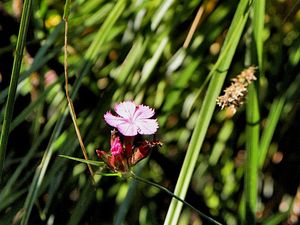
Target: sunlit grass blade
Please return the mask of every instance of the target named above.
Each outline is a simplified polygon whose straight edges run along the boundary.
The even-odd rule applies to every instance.
[[[261,75],[263,72],[263,40],[265,13],[265,0],[254,0],[253,7],[254,11],[253,20],[253,37],[255,45],[257,61]]]
[[[258,169],[258,155],[260,151],[259,147],[260,125],[259,95],[258,90],[258,84],[250,84],[248,88],[248,93],[246,111],[246,119],[247,123],[246,128],[246,152],[245,175],[245,218],[241,218],[247,222],[247,224],[256,224],[257,199]],[[263,0],[261,1],[255,0],[253,6],[253,17],[251,18],[253,33],[251,38],[250,45],[247,52],[249,57],[246,57],[246,64],[251,65],[258,64],[259,69],[261,75],[263,72],[262,66],[263,64],[262,58],[263,51],[262,47],[263,45],[263,41],[262,36],[264,24],[264,9],[265,1]]]
[[[155,51],[152,57],[145,63],[141,73],[141,76],[140,85],[142,85],[148,80],[150,75],[155,67],[165,48],[168,42],[168,38],[166,34],[165,37],[160,41],[159,45]]]
[[[289,217],[290,211],[286,211],[288,212],[281,212],[271,216],[266,220],[262,223],[260,224],[265,225],[275,225],[282,224],[282,222],[286,220]]]
[[[123,62],[116,70],[112,72],[113,78],[114,76],[116,80],[122,88],[122,84],[127,83],[125,82],[130,83],[130,79],[132,76],[132,70],[136,67],[143,55],[149,40],[144,38],[140,36],[138,36],[134,42],[134,43]]]
[[[245,214],[246,212],[245,218],[248,224],[255,224],[255,220],[257,200],[257,194],[258,164],[259,140],[259,122],[260,124],[259,117],[260,119],[259,113],[258,98],[256,89],[253,83],[248,88],[247,106],[246,115],[247,119],[246,136],[246,152],[245,175],[245,205],[246,209]]]
[[[265,160],[267,156],[268,150],[270,146],[273,135],[274,135],[275,129],[278,124],[284,105],[285,101],[285,97],[282,97],[278,99],[275,99],[271,106],[269,114],[264,128],[261,136],[260,145],[259,149],[260,149],[259,155],[259,159],[258,164],[260,170],[263,167]]]
[[[85,58],[87,62],[91,61],[90,63],[94,61],[97,56],[99,55],[99,51],[102,46],[107,39],[109,35],[109,31],[111,30],[113,26],[121,15],[124,10],[126,6],[126,0],[121,0],[116,3],[114,7],[111,11],[101,27],[94,38],[93,42],[89,48],[86,53]]]
[[[153,30],[157,29],[158,25],[159,25],[162,19],[165,15],[168,10],[171,6],[173,4],[174,0],[169,0],[162,2],[160,6],[157,10],[153,16],[152,22],[151,25],[151,29]]]
[[[223,46],[219,57],[223,59],[213,74],[206,93],[191,139],[177,182],[174,194],[181,198],[185,197],[196,163],[202,144],[216,105],[216,99],[220,92],[226,75],[237,46],[240,40],[241,35],[248,18],[249,8],[251,1],[240,1]],[[177,202],[174,198],[171,203],[164,224],[177,224],[183,203]],[[231,48],[227,47],[229,43],[231,43]]]
[[[260,142],[259,163],[259,168],[261,169],[264,165],[264,163],[267,157],[268,150],[270,146],[272,138],[274,134],[276,127],[278,124],[286,103],[289,98],[294,95],[300,83],[300,78],[298,75],[294,81],[283,94],[283,95],[275,99],[272,104],[267,119],[266,123],[261,136]]]
[[[177,101],[180,97],[183,88],[188,85],[188,83],[192,76],[195,72],[196,68],[200,65],[198,61],[194,61],[190,63],[184,68],[184,69],[178,72],[173,74],[173,78],[176,75],[175,84],[177,85],[170,91],[169,91],[167,96],[165,98],[169,100],[164,103],[162,111],[166,112],[170,112],[172,108],[176,105]],[[161,124],[165,123],[166,116],[164,117],[160,117],[159,120]],[[176,74],[178,73],[180,73],[181,74]]]
[[[119,173],[108,173],[98,172],[95,174],[108,177],[122,177],[122,173],[117,172]]]
[[[284,199],[286,206],[285,211],[283,212],[277,212],[276,214],[272,215],[266,219],[260,224],[265,225],[274,225],[281,224],[292,214],[291,212],[293,209],[293,205],[298,203],[295,202],[298,200],[294,201],[289,195],[287,198],[287,195],[285,199]]]
[[[223,151],[224,151],[226,142],[229,138],[232,133],[234,126],[233,122],[230,120],[227,121],[226,120],[218,135],[218,137],[215,143],[210,156],[209,159],[209,163],[212,165],[216,165],[220,158]]]

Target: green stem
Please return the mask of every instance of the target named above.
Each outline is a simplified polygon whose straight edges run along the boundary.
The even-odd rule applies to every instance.
[[[19,32],[16,47],[15,60],[14,58],[13,66],[8,94],[8,97],[5,110],[1,135],[0,142],[0,180],[1,180],[6,151],[8,139],[13,112],[15,100],[17,86],[19,78],[20,71],[23,54],[26,38],[32,5],[33,0],[25,0],[24,2]]]
[[[177,200],[181,202],[192,209],[196,212],[201,216],[210,222],[214,224],[222,225],[221,224],[221,223],[206,215],[184,200],[180,198],[173,193],[171,191],[164,187],[158,184],[147,180],[134,174],[135,173],[131,172],[131,177],[141,182],[148,184],[157,188],[165,192]]]
[[[258,144],[259,134],[259,110],[257,93],[254,84],[250,84],[248,88],[248,95],[246,113],[247,120],[246,135],[247,133],[246,148],[245,183],[245,194],[246,216],[246,223],[250,225],[251,224],[256,224],[256,217],[255,219],[257,200],[257,189],[258,171],[257,167],[258,163],[258,156],[259,148]]]
[[[222,47],[219,58],[223,58],[217,67],[213,67],[213,69],[210,73],[211,79],[201,106],[195,126],[190,141],[187,151],[176,185],[174,192],[178,197],[185,198],[196,164],[203,143],[211,120],[213,115],[216,104],[216,100],[221,91],[228,69],[231,63],[246,23],[249,13],[249,8],[252,2],[251,0],[244,0],[240,1]],[[178,201],[172,200],[164,223],[166,225],[177,224],[181,211],[182,204]]]
[[[259,78],[263,71],[263,40],[262,36],[264,24],[264,16],[265,0],[255,0],[253,6],[253,15],[251,18],[253,32],[249,43],[247,43],[246,56],[246,65],[259,65],[259,74],[257,82],[248,86],[248,93],[246,111],[247,126],[246,127],[246,150],[245,181],[245,219],[244,224],[252,225],[256,224],[257,196],[257,187],[259,176],[258,164],[259,158],[258,158],[260,150],[259,147],[260,126],[259,95],[258,89],[259,83]]]

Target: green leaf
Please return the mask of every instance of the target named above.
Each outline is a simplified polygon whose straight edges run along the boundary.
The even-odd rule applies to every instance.
[[[18,36],[14,62],[12,71],[10,84],[8,93],[8,97],[5,110],[4,119],[0,140],[0,183],[1,180],[3,168],[8,140],[10,130],[10,126],[13,114],[15,99],[17,86],[23,57],[23,51],[25,47],[25,44],[30,17],[32,8],[33,0],[24,0],[22,15],[21,19],[19,32]]]
[[[218,65],[215,66],[208,76],[213,76],[210,82],[201,108],[198,117],[189,145],[177,182],[174,193],[177,196],[183,199],[186,195],[197,160],[202,144],[216,105],[216,99],[220,92],[226,75],[237,46],[240,40],[241,35],[249,15],[249,6],[252,1],[242,0],[239,4],[229,30],[220,54],[219,59],[223,59],[217,61]],[[177,224],[183,204],[173,199],[170,205],[164,224],[165,225]]]
[[[105,165],[105,163],[103,162],[91,160],[87,160],[79,158],[69,156],[65,155],[59,155],[59,157],[61,157],[76,161],[84,163],[89,164],[100,167]]]

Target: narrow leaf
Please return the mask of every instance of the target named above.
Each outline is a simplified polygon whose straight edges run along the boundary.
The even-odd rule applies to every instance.
[[[61,157],[76,161],[92,165],[100,167],[105,165],[105,163],[103,162],[91,160],[87,160],[79,158],[69,156],[63,155],[58,155]]]

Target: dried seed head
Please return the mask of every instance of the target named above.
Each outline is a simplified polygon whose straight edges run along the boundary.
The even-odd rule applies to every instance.
[[[249,68],[241,72],[237,77],[232,79],[233,82],[236,83],[240,83],[244,85],[246,87],[255,80],[257,79],[254,75],[255,71],[257,68],[258,67],[250,66]]]
[[[245,100],[245,96],[247,95],[247,86],[255,80],[257,79],[254,74],[256,69],[256,67],[252,66],[247,69],[243,71],[233,79],[231,85],[224,90],[224,95],[218,97],[217,100],[217,104],[222,108],[220,109],[229,108],[231,109],[234,114],[239,106],[240,107],[243,104]]]

